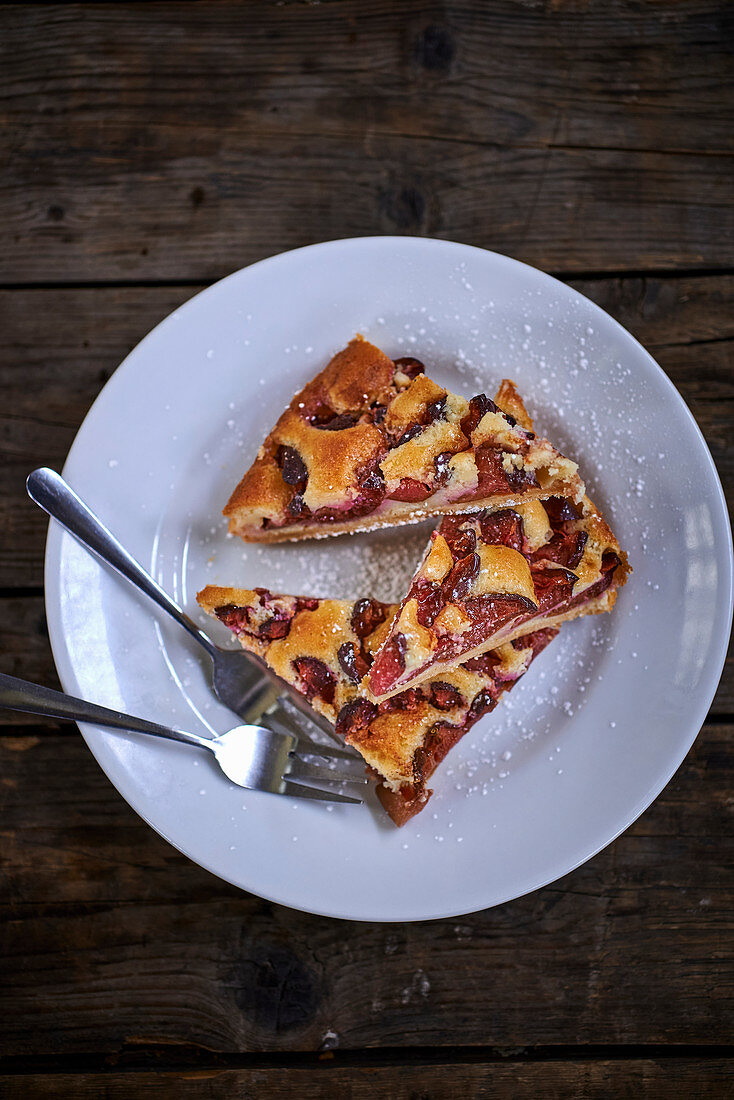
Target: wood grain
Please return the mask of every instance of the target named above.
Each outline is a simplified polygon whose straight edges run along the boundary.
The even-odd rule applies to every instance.
[[[13,1078],[0,1076],[0,1090],[7,1100],[26,1100],[30,1095],[38,1100],[72,1098],[76,1100],[94,1100],[102,1095],[121,1100],[190,1100],[249,1100],[256,1097],[315,1100],[336,1096],[359,1100],[387,1097],[391,1100],[457,1100],[485,1100],[489,1098],[523,1100],[609,1100],[610,1096],[632,1096],[646,1100],[670,1100],[670,1096],[695,1096],[703,1100],[730,1095],[731,1065],[726,1059],[654,1058],[565,1062],[521,1063],[510,1057],[504,1062],[457,1065],[446,1062],[424,1066],[396,1065],[375,1067],[344,1067],[337,1061],[326,1061],[300,1068],[278,1067],[167,1072],[71,1074],[50,1077],[36,1074]]]
[[[261,0],[0,5],[0,214],[5,231],[0,259],[0,637],[0,670],[54,684],[41,595],[45,521],[24,496],[24,476],[38,464],[60,467],[83,416],[122,358],[154,324],[206,283],[265,255],[321,239],[379,233],[429,235],[485,245],[562,275],[623,323],[656,357],[694,412],[734,501],[734,325],[733,58],[734,9],[723,0],[519,0],[331,0],[319,3]],[[572,875],[513,903],[456,920],[393,926],[340,922],[299,914],[240,892],[194,865],[150,830],[115,792],[72,727],[0,713],[0,1094],[10,1097],[321,1097],[584,1097],[722,1097],[731,1095],[732,950],[732,802],[734,662],[730,660],[708,724],[662,796],[621,838]]]
[[[141,822],[113,790],[80,740],[34,731],[0,738],[2,836],[5,882],[2,898],[0,997],[12,997],[0,1038],[0,1056],[72,1055],[84,1051],[115,1053],[161,1043],[174,1051],[312,1051],[324,1048],[492,1046],[519,1047],[553,1044],[727,1043],[731,1021],[732,869],[731,833],[732,725],[706,726],[682,768],[660,798],[627,833],[583,867],[543,890],[491,910],[451,920],[400,925],[339,922],[290,911],[240,892],[187,861]]]
[[[264,255],[322,239],[387,232],[432,235],[491,247],[556,272],[731,266],[734,204],[726,158],[733,150],[732,104],[720,93],[731,78],[731,8],[724,3],[667,0],[664,19],[656,8],[624,0],[591,4],[437,3],[348,0],[323,5],[233,1],[214,4],[167,3],[20,5],[4,8],[0,62],[4,78],[0,215],[12,228],[0,257],[0,280],[18,281],[215,278]]]

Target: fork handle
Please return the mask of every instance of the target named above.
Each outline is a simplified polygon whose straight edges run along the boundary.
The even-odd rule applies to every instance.
[[[213,658],[218,648],[127,551],[58,473],[48,468],[39,468],[28,476],[26,485],[29,496],[84,546],[114,568],[179,623]]]
[[[0,673],[0,707],[7,709],[73,721],[86,721],[102,726],[166,738],[214,751],[207,739],[182,731],[176,730],[97,705],[27,681]]]

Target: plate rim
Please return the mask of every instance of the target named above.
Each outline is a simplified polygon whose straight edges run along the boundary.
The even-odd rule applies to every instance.
[[[142,820],[176,850],[214,876],[252,895],[297,911],[341,920],[380,923],[409,923],[438,920],[467,915],[513,901],[561,879],[593,858],[626,831],[662,793],[685,759],[700,732],[717,691],[724,668],[734,612],[734,553],[726,498],[716,465],[704,436],[686,402],[664,370],[638,340],[617,320],[582,292],[541,269],[501,253],[475,245],[438,238],[375,234],[322,241],[276,253],[230,273],[189,297],[160,320],[127,353],[96,396],[76,431],[62,468],[65,475],[87,420],[91,418],[103,394],[119,382],[122,370],[156,332],[174,323],[176,313],[242,274],[300,253],[335,250],[342,246],[399,244],[401,248],[445,247],[467,251],[524,269],[573,297],[578,296],[633,344],[665,385],[692,428],[705,458],[727,540],[727,570],[720,583],[726,594],[727,610],[723,617],[721,635],[711,647],[720,656],[707,667],[707,691],[699,691],[695,722],[681,742],[682,749],[668,754],[668,763],[635,804],[613,835],[569,857],[507,897],[478,907],[461,908],[449,907],[426,914],[403,917],[375,915],[355,916],[287,899],[257,890],[214,867],[209,859],[195,858],[168,835],[168,831],[151,821],[133,793],[123,792],[103,765],[92,743],[102,728],[86,723],[76,723],[89,749],[112,786]],[[53,599],[61,596],[58,567],[61,539],[66,536],[60,527],[49,520],[44,557],[44,600],[52,655],[64,692],[79,691],[57,614]]]

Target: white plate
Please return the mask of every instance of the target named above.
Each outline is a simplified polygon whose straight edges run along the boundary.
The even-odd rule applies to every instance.
[[[539,271],[499,255],[446,241],[379,237],[331,242],[283,254],[239,271],[192,299],[151,332],[116,371],[83,423],[65,466],[64,474],[126,546],[195,615],[195,592],[207,583],[268,586],[297,594],[399,598],[426,536],[417,529],[258,549],[226,537],[220,509],[288,399],[358,330],[393,356],[411,353],[425,360],[433,377],[467,395],[493,388],[504,374],[516,379],[541,430],[580,462],[591,493],[606,510],[635,570],[612,615],[569,624],[510,696],[469,734],[435,776],[435,795],[425,812],[397,831],[374,805],[332,808],[234,788],[200,755],[181,746],[84,727],[88,744],[112,782],[135,810],[173,845],[213,873],[256,894],[302,910],[360,920],[399,921],[456,915],[501,903],[556,879],[585,861],[627,827],[655,798],[681,763],[706,715],[722,669],[731,612],[731,540],[722,493],[710,455],[688,410],[661,370],[633,338],[593,303]],[[198,732],[228,728],[234,717],[211,697],[203,657],[183,633],[52,524],[46,553],[46,601],[53,652],[65,690],[103,704]]]

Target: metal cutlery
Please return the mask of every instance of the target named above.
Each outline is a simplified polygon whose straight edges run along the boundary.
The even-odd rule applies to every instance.
[[[304,785],[297,780],[327,783],[367,783],[363,767],[360,774],[350,769],[356,762],[351,755],[330,746],[301,752],[297,736],[252,724],[238,726],[212,739],[168,727],[103,707],[12,676],[0,674],[0,707],[67,720],[88,722],[105,727],[164,738],[206,750],[214,756],[224,774],[235,784],[250,789],[327,802],[361,804],[362,800],[333,790],[324,790]],[[306,759],[306,755],[318,755],[331,764],[318,764]]]
[[[116,570],[166,612],[195,639],[210,657],[213,667],[213,689],[219,700],[248,724],[265,726],[277,732],[296,736],[302,744],[308,744],[316,751],[319,746],[292,712],[291,707],[335,742],[337,740],[333,727],[312,709],[304,697],[288,684],[276,677],[258,657],[242,650],[236,651],[221,648],[213,642],[129,553],[57,472],[41,467],[30,474],[26,483],[29,496],[87,549]],[[342,749],[343,755],[351,759],[360,759],[354,751]]]

